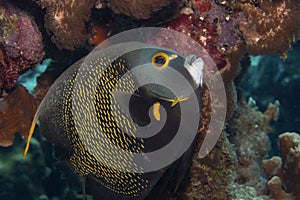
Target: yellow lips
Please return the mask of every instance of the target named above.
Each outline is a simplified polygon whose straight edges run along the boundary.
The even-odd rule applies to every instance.
[[[179,98],[175,99],[171,99],[168,101],[172,102],[171,107],[173,107],[177,105],[178,103],[189,99],[189,97],[184,97],[180,96]]]

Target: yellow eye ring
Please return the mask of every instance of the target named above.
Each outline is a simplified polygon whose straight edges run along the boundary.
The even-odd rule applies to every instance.
[[[170,60],[168,55],[166,53],[160,52],[158,53],[156,53],[152,58],[152,64],[153,64],[155,68],[160,69],[162,69],[168,66]]]

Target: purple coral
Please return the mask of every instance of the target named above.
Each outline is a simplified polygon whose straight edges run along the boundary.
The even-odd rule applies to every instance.
[[[166,27],[183,33],[190,34],[191,38],[192,38],[202,45],[208,52],[214,60],[219,68],[223,68],[226,64],[225,58],[224,58],[218,50],[216,44],[219,39],[219,36],[217,32],[216,33],[217,28],[215,25],[206,20],[200,21],[198,16],[191,14],[192,15],[183,14],[171,21]]]
[[[188,35],[204,47],[213,59],[220,70],[226,66],[226,60],[225,51],[229,48],[234,48],[238,44],[240,39],[236,27],[236,22],[229,11],[211,1],[203,0],[192,0],[190,6],[185,9],[182,14],[175,18],[166,25],[166,27],[184,33]]]
[[[0,25],[1,23],[0,32],[0,97],[2,97],[5,92],[9,92],[16,84],[19,75],[29,69],[35,66],[39,62],[41,61],[44,55],[42,39],[42,36],[38,29],[37,25],[29,15],[17,8],[5,2],[0,2]]]

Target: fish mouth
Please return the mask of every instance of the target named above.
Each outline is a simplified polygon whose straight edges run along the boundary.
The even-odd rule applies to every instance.
[[[171,107],[173,107],[180,103],[181,102],[188,100],[190,97],[191,96],[183,97],[185,96],[180,96],[177,98],[170,98],[160,97],[161,99],[166,101],[171,102]]]
[[[180,103],[181,102],[188,100],[192,94],[184,92],[180,94],[175,95],[175,93],[173,92],[168,88],[164,86],[157,84],[149,84],[141,87],[137,90],[139,95],[146,97],[155,99],[154,101],[156,102],[161,100],[164,101],[169,102],[171,103],[171,107],[173,107]]]
[[[155,102],[160,101],[170,102],[171,103],[171,107],[175,107],[177,105],[181,102],[188,100],[190,98],[191,94],[190,95],[186,93],[185,94],[183,93],[177,96],[169,89],[168,88],[161,85],[157,85],[149,84],[149,85],[139,88],[140,95],[144,96],[143,94],[147,94],[146,96],[151,97],[157,100],[154,100]]]
[[[172,103],[171,104],[171,107],[173,107],[177,105],[181,102],[185,101],[189,99],[191,95],[186,94],[182,94],[178,96],[177,96],[170,90],[169,89],[159,85],[155,87],[151,87],[152,86],[151,84],[150,88],[145,89],[149,91],[150,91],[151,95],[157,99],[160,100],[161,100]]]

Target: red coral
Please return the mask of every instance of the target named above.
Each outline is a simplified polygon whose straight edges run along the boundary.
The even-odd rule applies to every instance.
[[[0,22],[1,26],[0,31],[0,97],[2,97],[4,91],[8,92],[10,90],[16,85],[17,79],[20,74],[24,72],[28,69],[34,67],[37,63],[41,61],[44,55],[43,49],[42,38],[41,34],[38,29],[33,19],[24,12],[12,6],[7,3],[0,3]]]
[[[212,7],[211,3],[207,0],[196,0],[192,1],[192,7],[196,9],[197,10],[202,13],[210,10]]]
[[[225,67],[226,63],[225,59],[218,49],[217,45],[218,39],[219,41],[219,36],[216,25],[204,19],[202,20],[199,19],[199,16],[192,14],[189,15],[185,14],[181,14],[181,15],[174,19],[168,23],[167,28],[169,28],[186,34],[196,41],[206,49],[215,62],[218,68],[220,69],[224,67]]]
[[[232,64],[237,65],[242,54],[241,48],[242,40],[240,36],[241,35],[238,29],[239,20],[244,19],[242,15],[237,19],[235,15],[228,6],[223,5],[224,3],[217,4],[213,1],[203,0],[192,0],[190,6],[183,10],[182,14],[170,21],[166,26],[166,27],[186,34],[203,46],[210,55],[223,75],[228,71],[231,73],[230,80],[236,75],[238,70],[235,69],[239,66],[232,67]],[[235,56],[238,52],[239,56]]]

